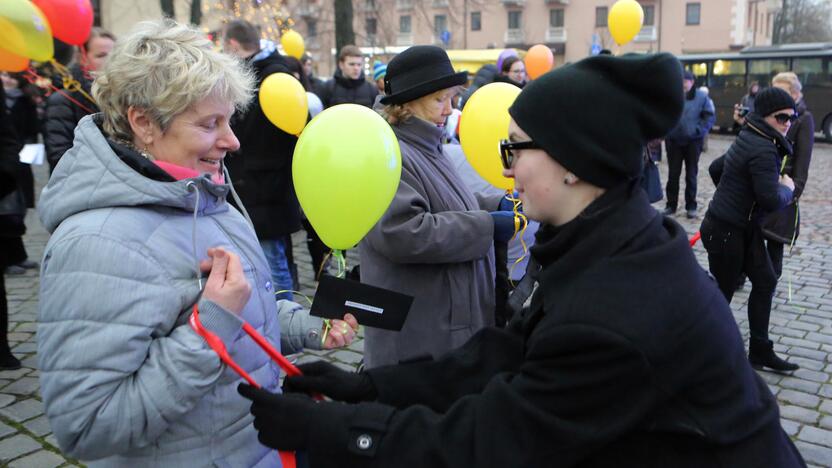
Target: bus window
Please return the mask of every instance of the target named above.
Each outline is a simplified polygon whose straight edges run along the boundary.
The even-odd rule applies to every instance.
[[[712,71],[709,85],[712,90],[717,89],[739,89],[744,91],[746,84],[745,80],[746,68],[746,64],[744,60],[716,60],[712,66]]]
[[[757,80],[762,87],[770,86],[771,78],[778,73],[789,70],[788,59],[757,59],[749,61],[749,69],[748,78],[749,82]]]
[[[803,87],[821,87],[828,88],[832,87],[832,76],[830,76],[830,58],[799,58],[793,60],[793,70],[797,75]]]

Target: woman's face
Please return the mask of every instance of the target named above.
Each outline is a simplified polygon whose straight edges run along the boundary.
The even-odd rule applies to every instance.
[[[555,225],[563,224],[558,209],[566,198],[569,187],[563,182],[569,172],[542,149],[514,150],[514,160],[512,168],[503,170],[503,176],[514,179],[515,187],[523,204],[524,213],[530,218]],[[509,140],[513,142],[524,142],[532,139],[511,119],[509,129]]]
[[[156,159],[195,170],[202,174],[207,172],[216,180],[222,172],[221,163],[226,154],[239,149],[240,144],[230,127],[229,122],[235,107],[230,103],[214,97],[208,97],[192,105],[189,109],[173,118],[168,129],[163,134],[157,125],[150,123],[146,124],[147,130],[140,128],[139,132],[150,134],[137,135],[137,147],[144,148]]]
[[[782,135],[786,135],[791,125],[791,120],[786,117],[794,115],[795,113],[794,109],[786,108],[774,112],[766,116],[764,119],[768,124]]]
[[[87,70],[92,71],[97,71],[102,69],[107,58],[112,51],[114,44],[112,40],[106,37],[95,37],[90,41],[85,53],[82,57],[82,63]]]
[[[759,90],[759,86],[755,84],[756,85],[752,85],[750,92],[750,94],[755,95]]]
[[[525,80],[526,73],[525,70],[525,66],[523,62],[519,60],[513,63],[508,73],[510,79],[516,82],[523,83]]]
[[[453,87],[447,89],[438,91],[405,104],[415,116],[439,126],[444,125],[448,116],[452,113],[452,101],[458,91],[458,87]]]

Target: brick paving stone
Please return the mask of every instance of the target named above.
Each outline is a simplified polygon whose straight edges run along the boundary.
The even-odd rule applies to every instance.
[[[820,344],[814,341],[810,341],[806,339],[800,339],[788,337],[781,337],[778,341],[781,345],[785,345],[793,347],[799,347],[817,350],[821,349],[820,348]]]
[[[802,330],[810,332],[814,332],[818,331],[821,327],[820,325],[812,323],[808,323],[801,320],[796,320],[789,323],[788,326],[791,329]]]
[[[13,395],[5,394],[0,393],[0,408],[6,407],[7,406],[15,402],[17,398]]]
[[[822,371],[825,367],[825,363],[821,361],[810,359],[805,358],[798,356],[789,356],[789,361],[799,364],[802,367],[800,368],[815,371]]]
[[[0,408],[0,415],[4,416],[16,422],[22,422],[44,414],[44,407],[41,401],[33,399],[28,399],[16,403],[10,406],[4,408]]]
[[[10,426],[4,423],[0,422],[0,438],[3,438],[11,434],[18,432],[19,431],[15,428]]]
[[[822,362],[827,360],[828,353],[822,350],[808,349],[796,346],[789,349],[788,354],[791,356],[803,357],[811,360],[815,360],[822,364]]]
[[[801,339],[806,337],[807,333],[805,330],[802,330],[791,328],[791,325],[786,327],[780,326],[775,326],[771,327],[770,334],[778,336],[786,336]]]
[[[810,426],[804,426],[799,433],[797,437],[799,440],[827,447],[832,447],[832,431],[831,431]]]
[[[801,422],[801,423],[813,425],[819,422],[820,417],[820,413],[816,411],[796,406],[785,404],[780,404],[780,413],[783,418]]]
[[[823,372],[819,372],[805,369],[799,369],[792,374],[796,377],[817,382],[824,383],[829,382],[829,375]]]
[[[35,451],[41,449],[41,444],[27,435],[19,434],[6,439],[0,440],[0,461],[7,462],[21,456]]]
[[[819,409],[822,413],[831,414],[832,414],[832,400],[827,399],[823,399],[819,408]]]
[[[817,342],[824,344],[828,344],[832,345],[832,335],[825,334],[814,332],[810,332],[806,334],[805,339],[812,341]]]
[[[813,394],[817,394],[821,386],[821,384],[791,377],[785,377],[777,384],[781,387],[796,390]]]
[[[784,402],[811,409],[817,408],[820,403],[821,399],[814,395],[793,390],[781,390],[777,396],[778,400]]]
[[[52,468],[61,466],[65,463],[65,459],[62,457],[52,452],[44,450],[40,450],[36,452],[17,459],[7,465],[11,468]]]
[[[827,467],[832,466],[832,449],[818,445],[812,444],[798,440],[795,445],[800,453],[806,461],[806,463],[813,463],[819,466],[825,466]]]
[[[794,421],[783,419],[781,421],[781,425],[784,430],[789,437],[794,437],[799,431],[800,427],[800,423]],[[829,418],[832,420],[832,417]]]
[[[52,433],[52,430],[49,423],[48,419],[45,414],[29,421],[24,422],[23,425],[27,430],[38,437],[42,437]]]
[[[31,395],[36,393],[39,389],[39,379],[37,378],[27,376],[13,382],[0,390],[4,393],[8,393],[22,395]]]

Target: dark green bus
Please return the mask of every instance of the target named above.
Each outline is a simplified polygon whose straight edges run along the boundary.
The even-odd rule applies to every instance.
[[[773,46],[749,47],[737,52],[681,55],[679,58],[685,67],[697,76],[696,86],[707,86],[716,108],[716,126],[722,131],[734,130],[733,108],[747,92],[750,83],[757,81],[761,87],[769,86],[772,76],[784,71],[792,71],[797,74],[802,84],[804,97],[809,109],[813,113],[818,131],[822,131],[827,141],[832,141],[832,43],[805,43]]]

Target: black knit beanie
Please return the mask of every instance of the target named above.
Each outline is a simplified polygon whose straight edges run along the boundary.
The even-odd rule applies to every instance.
[[[648,140],[665,136],[676,124],[683,108],[682,66],[672,54],[631,54],[619,57],[604,55],[590,57],[547,73],[530,83],[519,95],[509,110],[514,121],[545,151],[567,169],[582,179],[596,186],[608,188],[628,179],[633,179],[641,174],[643,148]]]
[[[779,110],[795,108],[795,103],[791,96],[785,91],[776,87],[768,87],[758,92],[754,102],[754,112],[760,116],[764,117]]]

